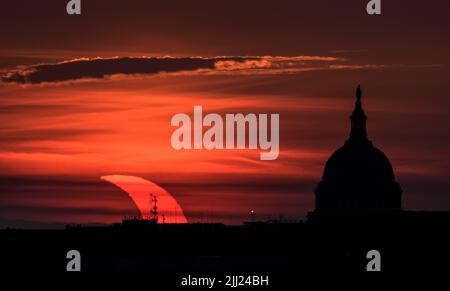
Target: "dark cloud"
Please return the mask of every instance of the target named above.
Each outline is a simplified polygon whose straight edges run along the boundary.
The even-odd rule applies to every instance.
[[[114,75],[134,75],[201,71],[209,73],[213,72],[250,74],[267,73],[276,74],[290,72],[315,70],[334,67],[324,65],[327,63],[342,60],[334,57],[308,56],[280,57],[266,56],[249,57],[233,56],[231,57],[214,57],[210,58],[196,57],[179,58],[167,57],[158,58],[152,57],[133,57],[111,58],[77,59],[51,64],[41,64],[30,66],[20,67],[4,72],[0,78],[5,82],[10,82],[26,84],[36,84],[48,82],[60,82],[84,79],[100,79]]]
[[[1,77],[4,82],[29,83],[34,84],[46,82],[57,82],[74,80],[86,78],[94,78],[96,79],[117,74],[124,74],[128,75],[139,74],[154,74],[164,72],[168,72],[191,71],[201,69],[214,69],[214,65],[220,59],[194,58],[132,58],[127,57],[123,58],[99,59],[80,59],[52,64],[43,64],[26,67],[15,71],[11,71]],[[239,61],[245,61],[241,58],[233,58],[232,60]]]
[[[23,66],[32,65],[38,63],[40,63],[57,62],[58,60],[54,58],[47,57],[47,58],[43,57],[23,56],[6,56],[0,55],[0,70],[5,69],[10,69],[15,67],[19,64],[20,65],[25,65]]]

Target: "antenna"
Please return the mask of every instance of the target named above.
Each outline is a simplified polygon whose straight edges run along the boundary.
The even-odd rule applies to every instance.
[[[153,207],[151,207],[151,212],[150,219],[151,220],[155,222],[159,221],[158,220],[157,199],[156,195],[150,194],[151,201],[150,202],[150,207],[153,203]]]

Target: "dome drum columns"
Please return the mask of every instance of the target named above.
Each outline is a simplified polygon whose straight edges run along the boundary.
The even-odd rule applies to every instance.
[[[331,185],[320,182],[315,191],[316,195],[315,205],[315,209],[323,211],[330,210],[334,211],[339,209],[347,211],[358,210],[366,210],[370,211],[391,209],[392,210],[401,210],[401,191],[399,185],[395,182],[390,183],[387,185],[382,184],[375,185],[371,185],[370,189],[366,189],[363,184],[361,187],[355,187],[349,188],[345,185]],[[336,195],[337,190],[341,195]]]

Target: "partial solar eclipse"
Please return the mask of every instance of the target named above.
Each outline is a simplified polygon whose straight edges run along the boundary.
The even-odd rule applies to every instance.
[[[109,175],[107,176],[102,176],[101,179],[113,184],[129,194],[130,198],[133,200],[140,212],[141,217],[147,217],[152,216],[150,212],[152,207],[150,195],[155,195],[157,198],[157,205],[159,218],[158,223],[188,223],[181,207],[173,196],[163,188],[152,182],[136,176],[114,175]]]

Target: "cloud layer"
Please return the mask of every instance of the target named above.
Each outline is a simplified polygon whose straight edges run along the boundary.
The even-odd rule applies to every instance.
[[[226,56],[224,57],[213,57],[209,58],[197,57],[176,58],[172,57],[132,57],[98,58],[90,59],[86,58],[69,60],[57,63],[42,64],[27,66],[21,66],[5,72],[1,76],[1,81],[25,84],[37,84],[42,83],[72,81],[82,79],[100,79],[115,75],[134,75],[168,73],[182,73],[191,72],[210,74],[210,73],[271,74],[305,71],[330,68],[329,63],[335,64],[343,59],[333,57],[311,56],[280,57],[274,56]]]

